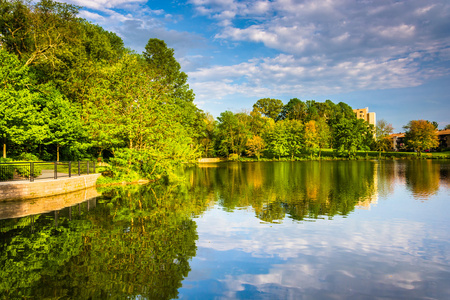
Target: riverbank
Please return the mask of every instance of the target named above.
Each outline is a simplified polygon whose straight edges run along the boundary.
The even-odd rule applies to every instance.
[[[381,154],[376,151],[357,151],[356,155],[350,158],[348,157],[340,156],[330,148],[326,150],[322,150],[319,157],[319,151],[312,155],[310,154],[304,154],[292,157],[288,156],[279,157],[261,157],[258,159],[255,157],[245,157],[219,158],[209,158],[205,159],[203,158],[199,160],[199,164],[204,164],[216,162],[223,162],[240,161],[244,162],[249,161],[249,162],[256,161],[299,161],[322,160],[372,160],[376,159],[385,160],[392,160],[396,159],[398,160],[431,159],[450,159],[450,151],[442,152],[431,152],[423,153],[419,158],[415,152],[381,152]]]

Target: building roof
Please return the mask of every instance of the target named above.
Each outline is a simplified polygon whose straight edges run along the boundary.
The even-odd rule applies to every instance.
[[[390,135],[392,137],[404,137],[405,135],[405,133],[395,133]]]
[[[438,136],[445,135],[450,135],[450,129],[448,129],[444,130],[436,131],[436,132]],[[390,135],[392,137],[397,137],[402,138],[400,137],[405,137],[405,133],[395,133]]]
[[[438,131],[438,133],[436,134],[441,135],[450,135],[450,129],[445,129],[447,130],[442,130]]]

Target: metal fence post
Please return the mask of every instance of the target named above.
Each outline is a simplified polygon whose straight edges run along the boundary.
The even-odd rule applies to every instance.
[[[57,179],[57,162],[54,162],[54,179]]]
[[[69,161],[68,164],[69,179],[71,176],[71,161]]]
[[[87,175],[89,175],[89,161],[87,161]]]
[[[30,182],[34,182],[34,162],[30,162]]]
[[[78,176],[80,176],[80,161],[78,161]]]
[[[96,173],[96,165],[94,160],[93,163],[93,172]]]

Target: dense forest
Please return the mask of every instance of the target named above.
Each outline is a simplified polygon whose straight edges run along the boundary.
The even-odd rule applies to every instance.
[[[257,101],[250,112],[223,112],[216,120],[209,114],[197,108],[194,102],[195,95],[187,83],[187,77],[174,57],[174,50],[168,47],[164,41],[150,37],[143,53],[139,54],[125,47],[121,37],[77,16],[79,7],[47,0],[37,2],[0,0],[0,137],[3,147],[3,159],[75,160],[84,159],[104,160],[126,169],[133,168],[147,178],[164,173],[176,164],[195,161],[200,157],[222,156],[237,159],[243,156],[277,158],[285,157],[320,156],[320,148],[334,148],[337,155],[351,157],[359,150],[368,150],[375,147],[373,126],[362,120],[357,119],[350,106],[342,102],[337,104],[329,100],[322,103],[311,100],[304,102],[296,98],[291,99],[285,106],[281,100],[266,98]]]

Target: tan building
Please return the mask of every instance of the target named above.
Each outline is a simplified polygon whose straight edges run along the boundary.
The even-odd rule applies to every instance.
[[[358,119],[362,119],[375,126],[376,126],[376,113],[372,112],[369,113],[368,108],[367,106],[366,108],[360,109],[353,109],[353,111],[356,115]]]

